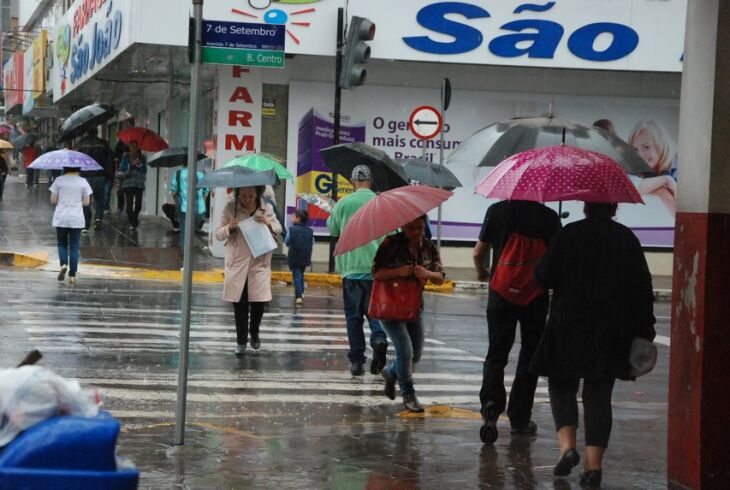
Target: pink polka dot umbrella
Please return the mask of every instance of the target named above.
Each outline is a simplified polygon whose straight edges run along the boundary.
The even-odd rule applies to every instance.
[[[489,198],[545,202],[566,201],[574,200],[592,202],[617,203],[644,203],[636,188],[616,161],[603,154],[566,145],[560,145],[533,149],[513,155],[494,168],[475,188],[476,193]]]

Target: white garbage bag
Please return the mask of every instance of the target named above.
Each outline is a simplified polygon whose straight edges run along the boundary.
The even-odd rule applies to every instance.
[[[0,370],[0,447],[7,445],[21,432],[37,423],[57,415],[75,415],[87,417],[93,417],[98,414],[100,402],[98,393],[82,390],[78,381],[64,379],[45,367],[31,365],[17,368]]]

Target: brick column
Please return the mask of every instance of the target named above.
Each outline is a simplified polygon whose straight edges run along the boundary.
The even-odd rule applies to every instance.
[[[668,456],[668,479],[671,485],[695,489],[730,488],[730,459],[728,447],[730,440],[730,28],[730,0],[689,0],[680,111],[678,206],[676,222],[670,366]]]

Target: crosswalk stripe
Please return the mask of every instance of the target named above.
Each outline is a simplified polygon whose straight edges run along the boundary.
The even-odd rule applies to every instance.
[[[31,341],[42,342],[59,342],[107,344],[122,345],[143,345],[178,346],[179,342],[175,339],[157,338],[132,338],[110,337],[96,337],[73,335],[71,331],[63,335],[53,336],[31,336]],[[285,350],[289,349],[302,351],[337,350],[349,350],[349,345],[346,338],[342,338],[339,342],[335,339],[332,344],[323,344],[309,343],[303,344],[280,342],[267,345],[275,346]],[[439,346],[431,347],[426,345],[423,352],[460,353],[465,353],[461,349]],[[197,341],[196,344],[202,346],[233,347],[232,342],[212,341]],[[276,340],[286,337],[261,333],[261,339],[272,338]]]
[[[138,328],[131,325],[124,328],[98,328],[76,327],[31,327],[25,329],[28,334],[78,334],[82,333],[93,334],[124,334],[129,337],[146,336],[179,338],[178,326],[167,326],[153,329],[149,328]],[[337,341],[348,341],[345,329],[332,329],[343,335],[311,335],[310,333],[319,333],[322,329],[293,329],[282,327],[261,326],[260,338],[268,340]],[[235,328],[220,326],[213,329],[208,326],[202,326],[191,329],[191,338],[215,338],[235,340]],[[426,344],[444,345],[443,342],[433,339],[423,339]]]
[[[214,403],[218,404],[231,403],[273,403],[330,404],[343,404],[370,407],[384,406],[398,403],[381,396],[374,396],[370,394],[356,394],[352,395],[344,394],[279,394],[275,393],[257,394],[201,393],[189,392],[187,398],[190,403]],[[172,402],[177,398],[174,390],[166,391],[149,391],[108,388],[103,391],[102,396],[111,400],[140,402],[145,401],[165,401]],[[478,395],[449,395],[441,396],[425,395],[421,396],[419,391],[419,401],[424,405],[453,405],[478,404]],[[547,402],[547,398],[535,398],[535,402]]]
[[[235,381],[229,380],[224,382],[203,380],[189,380],[188,387],[216,389],[226,391],[244,389],[279,390],[302,391],[306,390],[321,391],[331,390],[336,391],[382,391],[383,382],[374,377],[367,381],[357,383],[329,382],[281,381],[247,380],[243,377]],[[86,384],[96,386],[114,385],[118,387],[124,386],[128,388],[135,387],[164,387],[168,389],[176,386],[176,380],[138,379],[92,378],[81,378],[80,381]],[[482,384],[438,384],[417,382],[418,393],[429,392],[442,392],[463,391],[477,393]],[[536,392],[547,394],[547,388],[538,387]]]

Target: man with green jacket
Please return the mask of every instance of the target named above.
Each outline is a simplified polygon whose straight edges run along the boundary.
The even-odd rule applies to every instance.
[[[370,368],[371,374],[378,374],[386,364],[387,336],[379,322],[367,315],[372,285],[371,272],[374,258],[382,239],[380,239],[336,257],[337,269],[343,279],[343,295],[349,345],[348,358],[351,364],[351,374],[360,377],[364,372],[365,354],[364,318],[367,316],[371,332],[370,343],[373,350],[373,357]],[[339,236],[354,213],[377,195],[372,190],[372,175],[368,165],[358,165],[353,170],[350,178],[356,192],[338,201],[326,223],[332,236]]]

